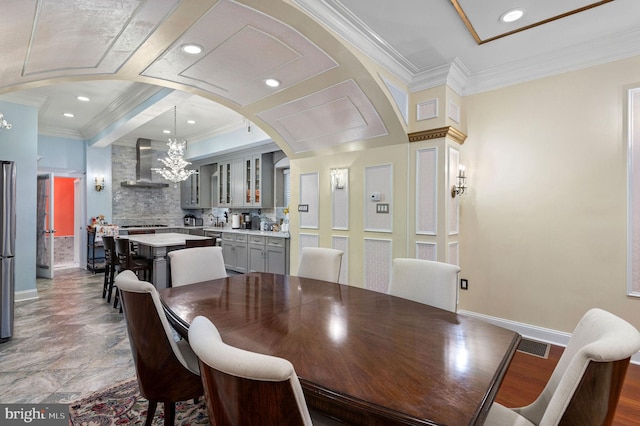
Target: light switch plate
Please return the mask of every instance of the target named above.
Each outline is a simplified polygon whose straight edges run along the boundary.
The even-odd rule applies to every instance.
[[[388,214],[389,212],[389,204],[387,203],[379,203],[377,204],[376,205],[376,213]]]

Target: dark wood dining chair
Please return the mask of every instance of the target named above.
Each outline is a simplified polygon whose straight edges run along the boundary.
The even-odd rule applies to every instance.
[[[149,401],[148,411],[145,426],[151,426],[158,402],[163,402],[165,411],[164,426],[173,426],[175,415],[175,402],[194,399],[204,395],[197,358],[185,340],[174,341],[172,332],[164,311],[157,291],[152,284],[139,280],[132,271],[122,271],[115,279],[120,295],[132,353],[135,365],[137,379],[141,395]]]
[[[207,317],[199,316],[192,321],[189,330],[189,341],[193,350],[199,359],[200,373],[204,388],[206,405],[211,423],[217,426],[248,425],[275,426],[287,426],[336,425],[340,423],[319,413],[311,413],[307,407],[303,391],[293,365],[285,359],[244,350],[225,344],[214,324]]]
[[[624,380],[631,356],[640,351],[640,332],[624,320],[602,309],[594,308],[586,313],[578,323],[547,384],[538,398],[526,407],[508,408],[494,401],[484,424],[488,426],[515,425],[567,425],[604,426],[612,424]]]
[[[215,246],[217,238],[213,237],[209,239],[190,240],[186,240],[185,243],[185,247],[187,248],[202,247],[206,247]]]

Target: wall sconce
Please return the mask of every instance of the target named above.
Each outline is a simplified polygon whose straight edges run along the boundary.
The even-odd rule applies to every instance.
[[[463,195],[467,189],[466,182],[466,169],[464,165],[459,166],[458,174],[456,177],[456,184],[452,186],[451,193],[451,197],[454,198],[458,195]]]
[[[348,169],[345,168],[341,169],[330,169],[331,182],[331,186],[332,190],[335,189],[344,189],[347,182]]]
[[[10,129],[12,128],[12,125],[7,122],[4,118],[3,114],[1,112],[0,115],[0,130],[5,129],[9,130]]]
[[[106,187],[105,182],[105,180],[103,176],[99,177],[95,177],[95,188],[96,192],[101,192]]]

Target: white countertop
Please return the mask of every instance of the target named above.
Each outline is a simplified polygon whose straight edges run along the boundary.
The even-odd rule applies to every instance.
[[[119,238],[127,238],[131,241],[144,245],[152,247],[164,247],[185,245],[187,240],[203,240],[212,238],[208,237],[193,235],[178,233],[157,233],[155,234],[144,234],[123,236]]]
[[[208,231],[224,233],[232,233],[254,235],[259,235],[271,237],[286,238],[290,237],[289,233],[278,232],[266,231],[255,230],[241,229],[234,229],[226,227],[225,228],[215,227],[210,227],[212,228],[205,227],[203,231]]]

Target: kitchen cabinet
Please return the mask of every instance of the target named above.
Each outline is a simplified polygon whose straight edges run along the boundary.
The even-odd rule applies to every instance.
[[[246,273],[248,269],[248,239],[246,234],[224,232],[222,235],[222,248],[225,268],[237,272]]]
[[[273,207],[273,182],[274,178],[273,169],[273,153],[261,154],[245,157],[243,161],[244,169],[244,207],[264,208],[269,207]]]
[[[242,206],[243,192],[243,159],[236,159],[230,161],[220,162],[218,165],[218,192],[217,207],[231,207]]]
[[[226,161],[219,162],[217,172],[218,177],[216,202],[218,207],[224,207],[241,208],[245,207],[258,208],[264,208],[273,207],[273,153],[246,156]]]
[[[268,237],[256,235],[249,235],[248,248],[248,272],[264,272],[282,274],[288,274],[289,269],[287,251],[288,253],[288,239],[277,237]]]
[[[184,181],[181,182],[181,209],[196,209],[211,208],[212,204],[211,193],[212,195],[211,181],[212,183],[211,177],[216,170],[214,165],[207,165],[198,167],[198,173],[192,175]]]

